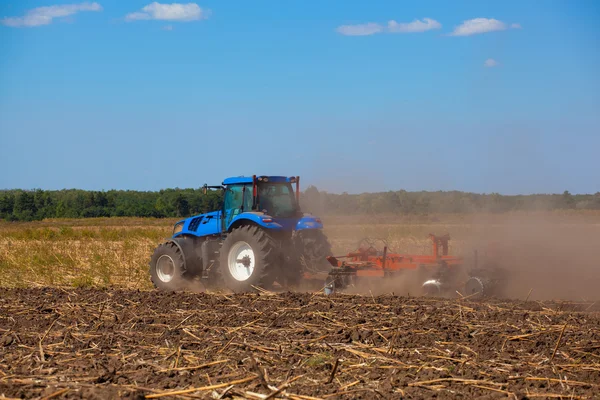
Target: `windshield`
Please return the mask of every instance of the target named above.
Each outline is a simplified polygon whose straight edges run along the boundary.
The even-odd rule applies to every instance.
[[[258,183],[258,210],[266,210],[268,214],[274,217],[291,217],[295,215],[296,211],[296,204],[293,192],[289,183]]]

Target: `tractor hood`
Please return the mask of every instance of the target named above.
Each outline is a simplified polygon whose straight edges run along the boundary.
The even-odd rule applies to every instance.
[[[221,211],[215,211],[190,217],[177,223],[175,227],[174,236],[175,237],[186,234],[197,236],[203,236],[214,235],[220,233],[220,229]]]
[[[220,218],[221,212],[222,211],[215,211],[211,212],[199,215],[199,217],[210,218]]]

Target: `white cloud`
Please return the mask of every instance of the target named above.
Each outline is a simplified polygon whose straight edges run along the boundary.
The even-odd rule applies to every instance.
[[[422,21],[417,19],[412,22],[408,23],[397,23],[396,21],[392,20],[388,22],[388,31],[392,33],[405,33],[422,32],[435,29],[440,29],[442,25],[438,21],[428,18],[424,18]]]
[[[377,23],[365,23],[367,24],[347,25],[343,25],[337,28],[337,32],[343,35],[352,36],[362,36],[375,34],[383,32],[383,26]]]
[[[466,36],[483,33],[495,31],[501,31],[507,29],[507,25],[503,22],[495,19],[479,18],[464,21],[461,25],[457,26],[454,30],[450,35],[453,36]]]
[[[25,15],[21,17],[5,17],[0,22],[4,25],[11,27],[34,27],[51,24],[55,18],[64,18],[85,11],[102,11],[101,5],[95,2],[92,3],[84,2],[85,3],[47,6],[35,8],[27,11]]]
[[[484,66],[489,68],[498,66],[500,64],[497,61],[491,58],[490,58],[486,60],[485,59]]]
[[[522,29],[522,26],[520,24],[516,23],[512,23],[510,27],[512,28],[510,29]]]
[[[351,25],[344,25],[340,26],[336,29],[339,34],[350,36],[362,36],[371,35],[379,33],[403,33],[422,32],[434,29],[441,29],[441,24],[437,21],[429,18],[425,18],[422,20],[415,19],[414,21],[407,23],[399,23],[394,20],[388,21],[387,26],[378,23],[368,22],[370,23]]]
[[[184,21],[192,21],[208,18],[208,13],[197,5],[196,3],[190,3],[184,4],[180,3],[164,4],[154,2],[143,7],[141,11],[131,13],[125,16],[125,21],[146,20]]]
[[[171,25],[168,25],[164,26],[160,29],[167,31],[171,31],[173,30],[173,26]]]

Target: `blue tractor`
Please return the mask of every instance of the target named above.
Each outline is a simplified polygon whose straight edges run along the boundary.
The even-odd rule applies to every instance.
[[[317,217],[302,212],[299,205],[299,177],[269,176],[254,176],[248,177],[234,177],[225,179],[220,186],[204,186],[205,194],[208,189],[224,190],[223,203],[219,210],[187,218],[175,224],[172,237],[156,248],[150,262],[150,276],[155,287],[165,290],[176,290],[186,287],[189,281],[198,279],[208,288],[227,288],[235,292],[255,291],[257,287],[269,289],[276,282],[285,288],[297,285],[306,273],[317,278],[329,272],[330,266],[326,259],[331,253],[331,247],[323,232],[322,221]]]

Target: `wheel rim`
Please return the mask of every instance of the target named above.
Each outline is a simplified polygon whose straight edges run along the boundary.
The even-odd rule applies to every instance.
[[[168,255],[161,255],[157,261],[156,265],[156,269],[157,277],[163,282],[167,283],[171,281],[174,277],[175,272],[175,268],[173,259]]]
[[[234,244],[228,254],[228,266],[230,274],[238,281],[245,281],[252,276],[255,266],[255,255],[253,250],[249,244],[243,241],[241,241]]]

